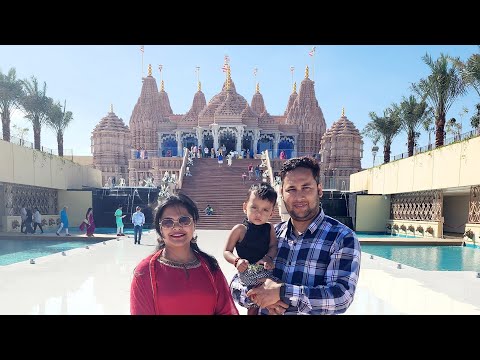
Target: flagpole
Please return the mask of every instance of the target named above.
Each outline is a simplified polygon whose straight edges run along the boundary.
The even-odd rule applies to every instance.
[[[292,66],[290,67],[291,75],[291,87],[293,91],[294,77],[294,66]]]
[[[142,65],[141,69],[142,77],[143,78],[144,60],[144,45],[141,46],[142,60]]]

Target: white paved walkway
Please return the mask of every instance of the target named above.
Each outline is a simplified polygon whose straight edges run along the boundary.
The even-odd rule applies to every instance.
[[[129,292],[134,266],[155,249],[155,234],[152,232],[142,238],[142,245],[134,245],[132,237],[91,245],[89,249],[82,248],[68,251],[66,256],[56,254],[36,259],[36,265],[25,262],[0,267],[0,314],[129,314]],[[362,268],[356,297],[347,314],[480,314],[480,280],[474,272],[430,272],[404,266],[397,270],[397,264],[377,257],[371,260],[369,255],[364,253],[362,259]],[[236,270],[222,258],[223,246],[228,234],[228,230],[197,230],[200,247],[217,258],[228,281]],[[240,313],[245,314],[245,310],[239,307]]]

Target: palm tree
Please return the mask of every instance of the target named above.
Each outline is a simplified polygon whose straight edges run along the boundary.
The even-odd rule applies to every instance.
[[[423,123],[426,116],[426,111],[427,105],[425,101],[418,102],[414,95],[410,95],[408,99],[404,97],[400,105],[392,104],[392,108],[394,108],[399,114],[400,119],[401,123],[401,127],[406,131],[408,139],[408,157],[413,156],[414,149],[417,136],[417,130]]]
[[[52,105],[48,112],[47,116],[46,121],[47,126],[51,128],[55,132],[57,139],[58,155],[63,157],[63,138],[65,130],[73,119],[73,115],[71,111],[65,111],[66,107],[66,99],[65,101],[63,109],[60,103],[58,102]]]
[[[478,104],[476,104],[476,108],[477,112],[471,119],[471,124],[473,128],[477,130],[477,134],[479,134],[480,136],[480,103]]]
[[[33,75],[30,80],[24,80],[23,83],[25,90],[25,95],[21,102],[23,108],[25,113],[25,117],[30,120],[33,126],[34,138],[34,145],[35,149],[40,150],[41,129],[42,125],[45,121],[49,109],[52,105],[52,99],[46,96],[46,82],[44,82],[42,91],[39,89],[37,80]]]
[[[2,121],[3,140],[10,141],[10,129],[11,115],[14,110],[19,108],[19,102],[23,95],[22,81],[16,79],[16,68],[11,68],[6,75],[0,71],[0,114]]]
[[[462,62],[459,57],[451,58],[454,65],[458,70],[462,79],[467,86],[472,86],[480,97],[480,54],[472,54],[467,60],[466,62]]]
[[[369,115],[372,121],[367,124],[362,132],[362,134],[372,139],[375,145],[379,141],[383,142],[384,146],[384,163],[388,163],[390,161],[391,145],[394,138],[399,132],[401,127],[401,123],[398,111],[398,109],[388,108],[384,112],[384,116],[382,117],[377,116],[375,112],[370,112]]]
[[[443,54],[434,62],[428,53],[421,58],[431,68],[431,73],[426,79],[422,79],[416,84],[412,84],[412,89],[424,100],[428,101],[429,105],[434,109],[435,115],[436,137],[435,143],[436,147],[442,146],[444,142],[444,130],[446,119],[446,114],[457,97],[466,94],[465,85],[460,76],[456,67],[452,66],[448,66],[449,62],[449,57]]]

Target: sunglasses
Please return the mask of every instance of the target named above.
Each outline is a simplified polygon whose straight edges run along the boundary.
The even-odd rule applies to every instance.
[[[180,216],[178,220],[176,221],[170,218],[164,218],[164,219],[160,221],[160,226],[164,228],[173,228],[176,222],[179,226],[183,227],[191,225],[193,219],[189,216]]]

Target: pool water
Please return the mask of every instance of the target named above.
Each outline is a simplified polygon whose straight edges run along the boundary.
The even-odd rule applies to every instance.
[[[87,239],[79,241],[51,240],[33,239],[35,240],[20,239],[18,240],[0,240],[0,266],[10,265],[11,264],[49,255],[77,248],[80,248],[103,241],[103,239]]]
[[[462,246],[421,246],[399,245],[380,245],[362,244],[361,247],[362,252],[374,255],[413,267],[424,270],[433,271],[480,271],[480,249],[472,245]]]

